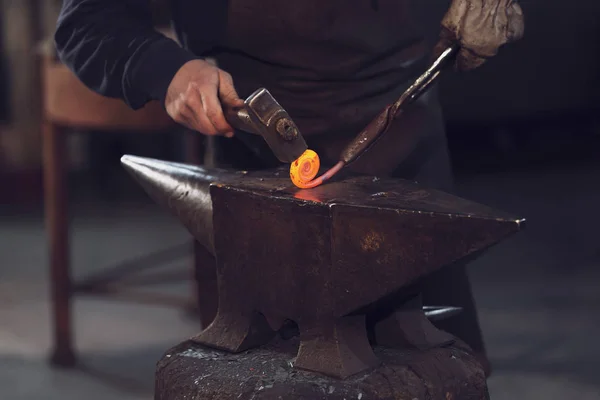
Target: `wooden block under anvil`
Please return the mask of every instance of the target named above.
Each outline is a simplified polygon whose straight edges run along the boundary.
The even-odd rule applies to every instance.
[[[524,220],[454,196],[426,188],[405,180],[356,176],[332,182],[311,190],[301,190],[293,187],[285,171],[231,172],[124,155],[122,162],[153,199],[176,215],[192,234],[216,256],[219,301],[216,320],[192,340],[202,345],[236,354],[269,343],[285,320],[297,322],[300,333],[300,345],[293,367],[337,378],[345,378],[377,367],[380,361],[373,352],[367,331],[367,322],[374,344],[395,348],[406,346],[422,349],[453,341],[429,323],[412,295],[420,279],[456,261],[480,252],[519,230]]]
[[[190,341],[186,341],[167,351],[157,366],[154,400],[249,400],[416,400],[489,400],[485,375],[480,365],[470,353],[459,346],[440,347],[422,351],[381,347],[375,347],[375,353],[382,361],[382,366],[342,380],[296,369],[291,364],[298,347],[297,337],[289,340],[275,339],[266,345],[237,354],[214,350]]]

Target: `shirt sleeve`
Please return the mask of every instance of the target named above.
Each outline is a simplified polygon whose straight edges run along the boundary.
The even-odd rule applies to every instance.
[[[176,72],[187,62],[197,57],[154,29],[149,0],[63,0],[54,38],[59,58],[87,87],[104,96],[123,99],[132,109],[139,109],[151,100],[159,100],[164,104],[167,89]]]

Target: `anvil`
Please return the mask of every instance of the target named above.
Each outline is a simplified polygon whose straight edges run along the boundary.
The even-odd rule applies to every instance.
[[[451,342],[448,335],[436,329],[424,316],[418,296],[418,283],[423,277],[466,257],[473,257],[519,230],[525,220],[443,192],[428,189],[410,181],[362,176],[353,176],[309,190],[300,190],[292,186],[285,171],[275,170],[248,172],[219,170],[125,155],[121,161],[153,199],[176,215],[194,237],[215,255],[218,281],[218,312],[213,322],[193,339],[207,346],[231,352],[238,352],[268,343],[285,320],[297,322],[300,333],[300,344],[294,367],[343,378],[379,365],[370,344],[398,347],[409,345],[424,347]]]

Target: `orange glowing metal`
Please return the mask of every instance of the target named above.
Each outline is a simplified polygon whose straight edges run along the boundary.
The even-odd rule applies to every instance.
[[[290,177],[294,185],[302,189],[307,189],[317,187],[337,173],[344,165],[343,161],[338,162],[334,167],[327,171],[317,178],[315,178],[320,168],[320,161],[317,153],[311,150],[306,150],[299,158],[290,165]]]
[[[295,186],[302,188],[307,188],[307,184],[311,182],[319,172],[320,164],[320,159],[315,151],[308,149],[290,165],[290,177]]]

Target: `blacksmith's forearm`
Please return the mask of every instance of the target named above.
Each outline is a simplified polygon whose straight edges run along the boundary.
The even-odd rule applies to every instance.
[[[57,26],[55,41],[59,57],[79,78],[89,88],[107,97],[122,98],[131,108],[138,109],[151,100],[163,100],[170,81],[181,66],[195,57],[189,52],[183,49],[174,41],[157,32],[153,26],[149,0],[64,0]]]

